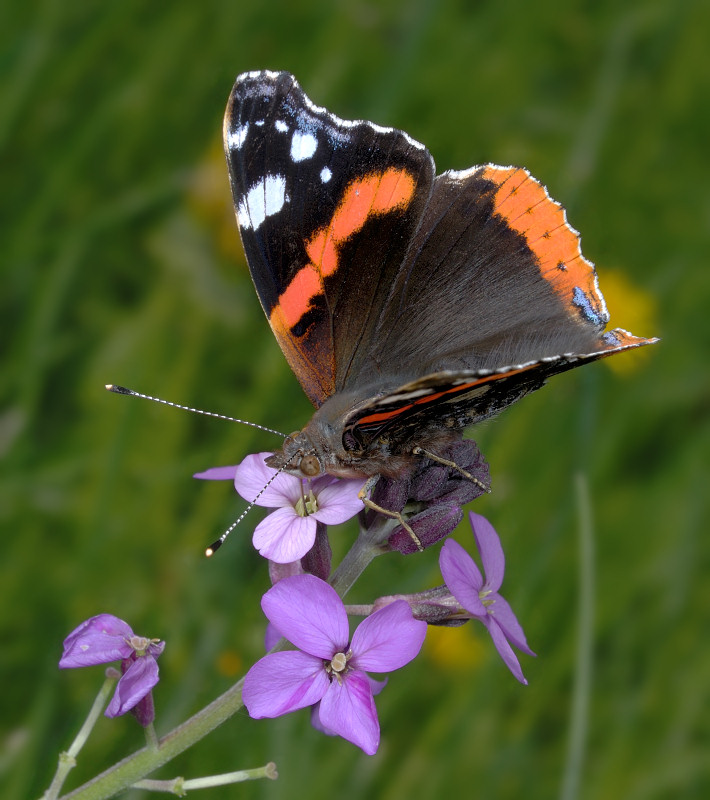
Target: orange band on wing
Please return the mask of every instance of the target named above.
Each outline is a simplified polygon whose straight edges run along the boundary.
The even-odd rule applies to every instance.
[[[341,247],[373,217],[399,210],[405,210],[413,199],[416,187],[415,177],[409,172],[400,168],[391,168],[352,180],[346,187],[329,223],[317,230],[306,244],[306,253],[310,261],[296,272],[270,312],[269,319],[271,327],[289,363],[313,403],[318,406],[335,391],[335,360],[330,335],[322,336],[311,326],[294,335],[293,330],[314,307],[315,300],[325,293],[324,279],[336,273],[339,265]]]
[[[273,309],[271,317],[274,318],[275,314],[279,315],[285,328],[290,328],[297,324],[305,312],[310,306],[312,300],[322,289],[322,281],[317,269],[311,263],[298,271],[285,290],[280,296],[278,305]]]
[[[504,373],[495,373],[464,383],[456,385],[444,390],[424,395],[403,406],[386,411],[372,413],[357,420],[357,426],[367,426],[376,423],[384,423],[397,417],[415,406],[424,405],[435,401],[447,395],[461,394],[477,386],[497,380],[503,376],[508,377],[526,371],[527,367],[521,367],[517,369],[511,369]]]
[[[382,172],[373,173],[354,180],[346,187],[329,223],[316,231],[306,245],[306,251],[310,261],[295,274],[272,310],[270,316],[272,328],[293,328],[312,307],[313,298],[324,292],[323,279],[335,273],[339,265],[340,249],[349,238],[362,229],[368,219],[407,207],[413,198],[416,186],[413,175],[404,169],[390,168]]]
[[[382,173],[374,173],[353,181],[347,187],[334,213],[329,225],[318,230],[310,241],[307,250],[312,262],[318,266],[323,276],[332,275],[338,268],[338,248],[354,234],[361,230],[369,218],[407,207],[413,197],[415,186],[414,178],[410,173],[401,169],[391,168]]]
[[[490,165],[483,169],[481,177],[496,184],[494,199],[494,212],[503,218],[514,231],[523,235],[527,244],[538,260],[541,275],[569,307],[574,306],[576,293],[581,291],[600,320],[606,321],[606,312],[603,299],[598,289],[595,271],[592,264],[584,258],[581,251],[579,234],[568,224],[563,207],[551,198],[544,187],[523,168],[503,168]]]

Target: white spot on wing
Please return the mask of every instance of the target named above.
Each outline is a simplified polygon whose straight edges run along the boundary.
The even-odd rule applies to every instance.
[[[288,127],[287,123],[282,120],[277,120],[275,123],[275,127],[277,131],[284,133],[288,131]]]
[[[332,172],[328,167],[324,167],[320,173],[320,178],[323,183],[329,182],[332,176]]]
[[[312,134],[307,132],[306,133],[297,130],[293,134],[291,142],[291,150],[290,154],[293,161],[298,162],[311,158],[315,152],[318,144],[316,137]]]
[[[265,219],[280,212],[288,198],[286,194],[285,177],[281,175],[267,175],[265,178],[254,184],[240,201],[237,210],[237,219],[241,228],[257,230]]]
[[[240,149],[244,142],[248,133],[249,127],[249,123],[245,123],[245,124],[228,133],[227,142],[229,149]]]

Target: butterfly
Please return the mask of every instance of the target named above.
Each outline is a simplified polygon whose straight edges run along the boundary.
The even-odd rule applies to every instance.
[[[464,430],[541,387],[550,376],[618,352],[656,342],[617,328],[604,332],[609,317],[593,265],[581,254],[579,233],[568,224],[564,210],[526,169],[488,164],[437,175],[430,151],[403,131],[364,121],[347,121],[312,103],[290,73],[261,71],[241,74],[234,84],[224,119],[224,143],[237,222],[255,288],[273,332],[287,360],[316,411],[303,429],[289,436],[266,464],[306,478],[325,473],[341,477],[407,476],[423,456],[435,456],[460,439]]]

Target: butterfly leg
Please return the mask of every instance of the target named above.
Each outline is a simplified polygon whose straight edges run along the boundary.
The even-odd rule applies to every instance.
[[[359,499],[364,503],[366,507],[396,520],[407,532],[414,542],[419,551],[423,553],[424,549],[420,540],[414,531],[404,518],[400,512],[396,512],[385,508],[373,502],[367,495],[373,489],[379,478],[378,474],[369,478],[358,494]]]
[[[454,462],[437,455],[419,446],[415,446],[412,451],[414,455],[423,455],[435,462],[456,470],[462,475],[486,492],[491,493],[491,488],[483,483],[474,476]]]

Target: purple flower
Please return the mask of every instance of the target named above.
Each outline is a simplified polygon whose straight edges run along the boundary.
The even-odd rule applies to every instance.
[[[516,656],[510,645],[530,655],[536,655],[528,646],[525,635],[510,606],[498,592],[504,576],[505,560],[499,537],[490,523],[480,515],[470,512],[470,519],[476,544],[481,555],[486,580],[469,554],[454,540],[448,539],[440,552],[440,569],[447,586],[458,602],[475,618],[480,620],[487,628],[500,655],[515,677],[523,684],[527,684]]]
[[[149,639],[135,635],[127,623],[111,614],[100,614],[89,619],[80,625],[65,639],[63,655],[59,663],[59,668],[71,668],[110,663],[121,659],[122,676],[118,682],[114,695],[105,712],[107,717],[115,717],[131,711],[145,728],[154,720],[154,710],[151,690],[159,681],[157,658],[163,651],[165,643],[155,639]]]
[[[244,681],[243,700],[252,718],[274,717],[319,703],[318,718],[321,727],[352,742],[371,755],[377,751],[380,734],[371,681],[365,671],[389,672],[405,665],[418,654],[426,634],[426,623],[414,619],[407,602],[397,601],[365,618],[350,638],[348,620],[343,602],[332,587],[314,575],[304,574],[283,579],[264,594],[261,605],[270,622],[299,650],[278,652],[266,655],[249,670]]]
[[[303,479],[268,467],[263,461],[270,453],[248,455],[238,466],[215,468],[196,474],[196,478],[216,480],[233,479],[236,490],[244,499],[259,506],[276,509],[255,527],[252,543],[262,556],[278,563],[289,563],[299,560],[311,550],[315,541],[317,523],[321,522],[327,525],[343,523],[363,509],[363,502],[357,497],[364,480],[342,480],[326,475],[311,479]]]

